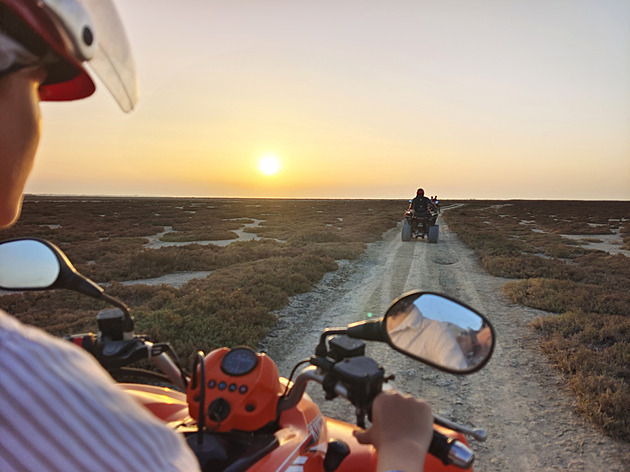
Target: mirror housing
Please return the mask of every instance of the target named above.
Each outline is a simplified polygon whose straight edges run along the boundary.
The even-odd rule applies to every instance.
[[[61,272],[61,264],[53,251],[45,244],[39,241],[24,239],[17,239],[0,243],[0,289],[9,290],[43,290],[53,286],[60,276]]]
[[[470,307],[448,296],[436,293],[415,291],[400,297],[391,304],[383,318],[352,323],[345,329],[340,328],[328,330],[324,335],[345,334],[350,337],[371,341],[386,342],[394,349],[408,357],[415,359],[439,370],[455,374],[469,374],[482,368],[490,358],[493,352],[496,339],[494,329],[486,317]],[[322,338],[320,346],[325,342]]]
[[[382,321],[383,333],[391,347],[407,356],[440,370],[456,374],[469,374],[482,368],[492,356],[496,340],[494,329],[487,318],[472,308],[452,298],[442,294],[418,291],[409,293],[394,301],[387,311]]]
[[[122,310],[124,314],[125,331],[133,332],[133,321],[125,304],[113,297],[107,295],[99,285],[79,273],[65,255],[58,247],[46,240],[35,238],[20,238],[0,242],[0,290],[19,291],[48,290],[61,288],[75,291],[97,299],[106,301]]]

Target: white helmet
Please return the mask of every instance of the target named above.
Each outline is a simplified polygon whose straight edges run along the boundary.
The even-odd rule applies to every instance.
[[[39,91],[41,100],[59,101],[80,99],[91,95],[96,88],[90,72],[95,73],[124,111],[130,111],[136,103],[138,92],[135,65],[125,32],[112,0],[0,0],[0,36],[8,37],[26,49],[28,55],[37,59],[26,66],[40,64],[46,67],[48,74]],[[19,68],[20,64],[14,64],[9,70]],[[0,46],[0,57],[4,52]]]

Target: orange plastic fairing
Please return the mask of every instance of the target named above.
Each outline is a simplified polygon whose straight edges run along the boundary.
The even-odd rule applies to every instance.
[[[251,371],[243,375],[233,376],[226,374],[221,367],[222,358],[231,350],[227,348],[220,348],[209,353],[204,359],[205,375],[205,385],[190,383],[187,389],[187,398],[190,416],[198,420],[201,388],[205,389],[205,396],[203,410],[205,414],[205,423],[210,431],[225,432],[234,430],[247,431],[256,431],[276,419],[277,405],[279,397],[283,391],[279,378],[278,368],[271,358],[265,354],[256,354],[258,361],[256,367]],[[221,404],[221,420],[213,421],[209,414],[209,408]],[[200,374],[198,365],[196,375],[198,380]]]

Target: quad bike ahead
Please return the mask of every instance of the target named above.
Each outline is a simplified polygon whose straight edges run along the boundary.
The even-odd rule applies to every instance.
[[[407,242],[411,240],[411,238],[423,238],[427,235],[429,243],[437,243],[439,234],[439,226],[436,222],[439,212],[439,208],[428,208],[426,216],[417,216],[415,210],[411,208],[411,199],[410,202],[410,207],[405,212],[401,237],[403,242]]]
[[[0,243],[0,290],[23,290],[70,289],[107,302],[116,308],[101,311],[97,316],[99,332],[67,336],[68,340],[90,352],[114,376],[123,373],[134,377],[134,383],[118,383],[120,387],[169,426],[181,433],[197,456],[203,470],[232,472],[247,471],[375,471],[377,458],[374,446],[359,444],[352,434],[370,418],[372,401],[393,377],[385,375],[383,367],[365,353],[366,341],[383,342],[402,354],[440,370],[455,374],[469,374],[481,369],[489,360],[495,344],[494,330],[486,318],[471,308],[447,296],[426,292],[412,292],[396,300],[382,318],[324,330],[312,356],[297,363],[295,369],[306,364],[293,381],[279,376],[278,368],[270,357],[247,347],[219,348],[207,354],[197,353],[191,374],[185,372],[169,343],[151,343],[148,337],[134,334],[134,322],[125,304],[104,292],[101,287],[79,274],[61,251],[48,241],[33,239],[17,239]],[[482,442],[486,437],[485,430],[468,428],[434,414],[434,434],[423,470],[430,472],[470,469],[475,456],[468,446],[465,433]],[[342,396],[355,406],[357,426],[324,415],[305,392],[308,382],[320,383],[328,400]],[[129,367],[137,361],[152,360],[160,372]],[[410,338],[408,328],[419,328]]]

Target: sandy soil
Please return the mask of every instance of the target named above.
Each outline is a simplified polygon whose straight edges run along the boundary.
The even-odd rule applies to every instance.
[[[378,360],[388,372],[396,375],[395,388],[428,399],[436,413],[467,425],[487,429],[489,439],[483,443],[471,440],[471,447],[476,453],[476,471],[628,471],[630,461],[630,445],[613,440],[603,435],[575,412],[576,405],[563,380],[538,350],[539,341],[527,325],[542,312],[513,304],[501,292],[505,280],[488,276],[472,253],[441,220],[439,244],[430,244],[423,240],[402,243],[399,227],[384,234],[383,240],[372,244],[358,261],[341,261],[339,270],[329,274],[310,292],[294,297],[286,308],[277,313],[279,320],[276,329],[259,345],[277,361],[282,375],[287,376],[296,362],[313,354],[320,333],[325,327],[340,326],[365,318],[368,312],[381,316],[391,301],[402,293],[416,289],[443,292],[461,300],[487,315],[496,328],[498,340],[494,356],[483,371],[467,376],[459,376],[438,372],[393,351],[385,344],[373,343],[368,346],[368,354]],[[311,385],[308,391],[327,415],[353,421],[353,408],[344,400],[324,401],[318,385]]]

